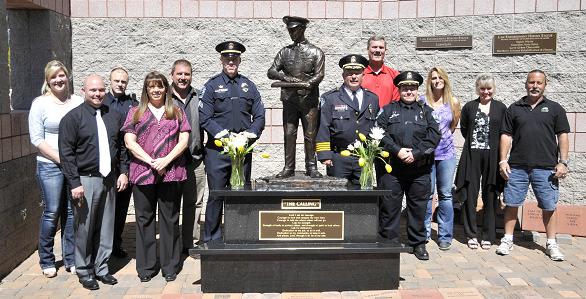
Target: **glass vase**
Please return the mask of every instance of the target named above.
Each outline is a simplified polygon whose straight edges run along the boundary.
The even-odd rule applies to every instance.
[[[235,157],[231,159],[232,164],[231,167],[230,185],[232,190],[240,190],[244,188],[245,178],[243,168],[244,157]]]
[[[364,166],[362,167],[359,180],[360,184],[361,190],[371,190],[373,189],[374,177],[375,173],[374,172],[374,164],[372,160],[368,159],[365,162]]]

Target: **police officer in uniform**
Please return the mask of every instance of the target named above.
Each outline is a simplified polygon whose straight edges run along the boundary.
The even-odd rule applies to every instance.
[[[320,123],[316,139],[316,150],[319,161],[327,166],[327,175],[336,177],[345,178],[352,183],[357,183],[360,176],[361,169],[359,166],[357,157],[344,157],[340,155],[341,150],[346,150],[348,145],[353,143],[358,137],[358,133],[368,134],[375,123],[379,109],[378,102],[378,96],[372,92],[361,87],[364,69],[368,64],[368,60],[361,55],[351,54],[340,59],[339,65],[343,70],[342,75],[344,82],[340,88],[332,90],[323,94],[320,100]]]
[[[221,54],[222,72],[212,77],[204,86],[199,108],[200,126],[209,134],[205,147],[204,161],[207,175],[209,190],[225,189],[229,184],[231,169],[231,162],[229,156],[219,153],[223,150],[214,144],[215,139],[225,137],[231,132],[235,133],[246,132],[254,142],[263,131],[265,124],[265,113],[260,94],[255,84],[246,77],[239,74],[238,69],[241,62],[241,55],[246,50],[243,44],[233,41],[227,41],[217,45],[215,49]],[[222,238],[220,227],[224,198],[210,195],[206,207],[203,243]],[[252,155],[248,154],[245,159],[243,168],[245,173],[246,184],[250,185]]]
[[[426,231],[424,222],[427,202],[431,191],[430,173],[434,157],[434,151],[441,137],[438,125],[431,114],[433,110],[422,102],[418,101],[418,88],[424,80],[421,75],[412,71],[405,71],[396,76],[393,83],[399,88],[400,100],[386,105],[377,118],[377,125],[385,130],[385,136],[382,140],[381,144],[391,155],[390,163],[393,169],[391,173],[377,171],[379,188],[391,191],[381,198],[379,219],[380,223],[379,234],[393,242],[399,242],[400,216],[403,195],[405,194],[407,207],[407,225],[408,245],[414,248],[414,255],[421,260],[429,260],[429,255],[425,247],[426,241]]]

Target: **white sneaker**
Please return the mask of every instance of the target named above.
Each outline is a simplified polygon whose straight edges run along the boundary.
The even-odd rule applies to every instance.
[[[42,270],[43,275],[48,278],[53,278],[57,276],[57,271],[55,267],[51,267]]]
[[[556,244],[550,244],[546,246],[546,255],[548,255],[552,261],[564,261],[565,259],[564,255],[561,252],[558,245]]]
[[[497,247],[496,252],[497,254],[502,255],[508,255],[513,249],[513,241],[509,239],[502,238],[501,241],[500,245]]]
[[[67,269],[65,269],[73,275],[76,275],[76,267],[74,266],[72,266]]]

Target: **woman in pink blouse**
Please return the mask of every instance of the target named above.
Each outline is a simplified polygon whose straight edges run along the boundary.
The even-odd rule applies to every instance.
[[[133,156],[130,166],[130,181],[133,185],[133,196],[135,205],[137,230],[136,237],[136,269],[141,282],[147,282],[158,272],[159,264],[166,282],[175,280],[180,261],[179,227],[180,183],[186,179],[185,161],[181,155],[186,148],[191,128],[182,109],[174,105],[168,82],[164,75],[157,72],[150,72],[145,78],[139,106],[131,108],[122,129],[125,133],[125,144]],[[160,239],[160,260],[157,264],[156,227],[155,218],[158,203]]]

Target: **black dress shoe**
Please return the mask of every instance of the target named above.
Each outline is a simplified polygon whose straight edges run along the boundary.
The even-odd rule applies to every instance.
[[[103,283],[106,284],[110,285],[114,285],[118,283],[117,279],[110,274],[105,274],[107,275],[100,276],[96,276],[97,280],[98,280]]]
[[[141,275],[139,274],[138,276],[141,282],[148,282],[153,278],[149,275]]]
[[[324,176],[316,169],[308,169],[305,174],[310,177],[313,178],[321,178]]]
[[[125,258],[129,255],[128,254],[123,248],[119,247],[112,250],[112,256],[119,258]]]
[[[426,249],[425,243],[420,245],[417,245],[414,249],[413,253],[417,259],[418,258],[420,260],[429,260],[429,255]]]
[[[177,274],[175,273],[170,274],[164,275],[165,280],[168,282],[175,281],[177,277]]]
[[[294,170],[284,169],[282,171],[278,173],[275,177],[281,179],[290,177],[294,176]]]
[[[99,289],[99,285],[95,278],[91,278],[89,279],[79,279],[79,281],[85,289],[92,290],[97,290]]]

